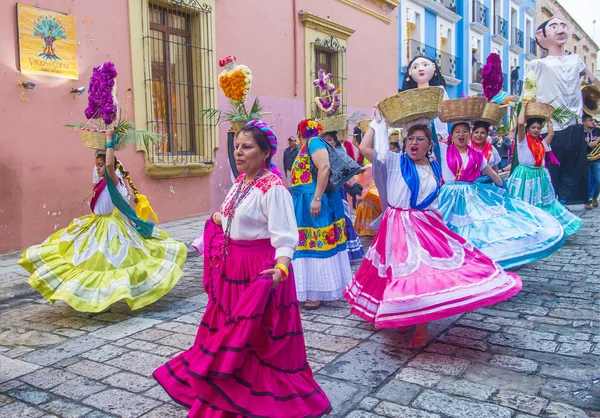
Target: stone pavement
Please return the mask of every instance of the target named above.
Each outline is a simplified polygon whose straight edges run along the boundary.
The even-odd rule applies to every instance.
[[[462,418],[600,417],[600,211],[594,210],[584,214],[585,226],[579,233],[567,239],[567,244],[550,258],[518,269],[525,285],[522,292],[508,302],[430,324],[431,341],[424,349],[407,349],[412,332],[400,333],[394,329],[375,331],[372,326],[349,314],[349,307],[342,301],[328,303],[318,311],[302,312],[309,359],[318,380],[334,405],[334,416],[356,418],[400,417],[415,418],[453,417]],[[191,345],[207,300],[201,285],[202,261],[200,257],[190,257],[186,263],[184,277],[172,292],[155,304],[132,313],[124,302],[115,304],[110,313],[92,315],[76,312],[63,304],[50,305],[35,294],[9,299],[1,312],[0,357],[0,417],[184,417],[186,412],[174,404],[150,376],[155,368]],[[163,226],[177,238],[188,242],[198,233],[201,218]]]

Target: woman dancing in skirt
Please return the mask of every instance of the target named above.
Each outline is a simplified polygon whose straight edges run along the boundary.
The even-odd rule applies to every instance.
[[[551,216],[542,210],[510,196],[503,189],[504,183],[488,163],[486,156],[477,148],[469,145],[469,123],[462,122],[452,125],[450,144],[440,143],[442,174],[445,184],[441,187],[439,210],[446,225],[504,268],[514,267],[539,260],[550,255],[564,244],[564,233],[560,224]],[[496,185],[477,182],[482,174],[491,179]]]
[[[121,163],[114,156],[112,131],[107,131],[106,154],[99,154],[96,158],[93,195],[90,204],[92,214],[73,220],[67,227],[56,232],[41,244],[35,245],[24,251],[19,264],[30,273],[29,284],[51,302],[62,300],[78,311],[97,313],[105,310],[123,298],[132,310],[139,309],[158,300],[172,289],[183,274],[182,268],[187,256],[187,249],[185,245],[169,238],[166,232],[160,230],[151,223],[138,218],[135,212],[124,198],[127,194],[126,180],[137,197],[137,190]],[[131,225],[121,214],[128,218],[135,226]]]
[[[376,328],[388,328],[418,324],[415,336],[410,343],[411,347],[424,346],[428,340],[427,322],[436,320],[503,301],[518,293],[522,285],[518,276],[508,273],[461,237],[447,228],[436,209],[438,196],[442,181],[439,163],[429,160],[427,153],[432,143],[432,132],[426,125],[413,125],[407,132],[405,153],[374,152],[373,141],[378,123],[373,121],[361,144],[361,152],[375,164],[383,164],[387,172],[386,197],[389,205],[385,212],[378,232],[362,264],[345,292],[345,297],[352,306],[351,312],[370,322],[374,322]],[[381,143],[388,138],[378,136],[376,150],[382,150]]]
[[[243,174],[235,182],[219,212],[207,221],[204,236],[204,287],[209,297],[209,302],[203,317],[193,346],[156,370],[153,376],[177,403],[189,409],[189,417],[258,417],[289,418],[319,417],[331,411],[330,403],[314,379],[307,361],[299,308],[295,288],[294,276],[290,262],[298,242],[298,235],[291,196],[280,178],[264,167],[271,167],[271,159],[276,150],[277,139],[270,127],[261,121],[251,121],[238,134],[235,147],[236,166]]]

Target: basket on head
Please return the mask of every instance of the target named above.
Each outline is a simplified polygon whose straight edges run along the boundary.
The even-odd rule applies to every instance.
[[[319,121],[321,124],[324,132],[338,131],[339,132],[347,130],[347,119],[345,114],[338,114],[340,115],[329,116],[331,117],[320,118]]]
[[[240,122],[231,122],[231,128],[236,135],[240,132],[242,128],[246,125],[248,121],[244,121]]]
[[[501,122],[502,118],[505,116],[507,107],[494,102],[488,102],[485,107],[484,112],[480,120],[488,123],[493,126],[498,126]]]
[[[460,121],[472,121],[481,120],[483,114],[487,103],[487,98],[483,97],[470,97],[466,98],[462,98],[443,101],[440,121],[450,123]]]
[[[392,129],[389,135],[389,142],[391,143],[395,142],[399,142],[401,129]]]
[[[91,149],[100,150],[106,150],[106,131],[102,130],[97,130],[89,128],[80,128],[81,138],[84,146]],[[115,151],[119,151],[125,148],[127,144],[126,141],[121,141],[115,144],[113,148]]]
[[[436,118],[440,115],[443,99],[443,89],[437,86],[421,88],[406,90],[398,93],[383,100],[377,105],[383,116],[386,120],[388,126],[398,128],[409,122],[420,119],[427,119],[431,120]]]
[[[547,120],[551,117],[554,112],[554,107],[548,104],[539,102],[529,102],[525,109],[525,115],[526,119],[537,118]]]
[[[371,120],[361,120],[357,125],[363,134],[367,132],[370,124]]]

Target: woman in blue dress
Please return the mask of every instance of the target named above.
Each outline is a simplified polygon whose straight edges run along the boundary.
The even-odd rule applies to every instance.
[[[442,173],[445,184],[441,189],[439,210],[445,222],[450,229],[469,241],[474,246],[505,268],[514,267],[547,257],[563,245],[565,240],[563,228],[557,221],[542,210],[517,199],[512,198],[506,193],[504,183],[489,165],[483,153],[469,144],[470,126],[466,121],[453,124],[448,143],[440,143]],[[488,176],[497,186],[475,182],[482,173]]]
[[[292,166],[292,183],[291,191],[299,232],[299,243],[293,259],[298,300],[304,302],[307,309],[317,309],[322,301],[333,301],[341,298],[344,288],[352,278],[345,229],[346,221],[342,197],[339,191],[325,192],[329,179],[330,168],[326,142],[320,136],[322,132],[322,125],[314,119],[304,119],[298,126],[298,137],[301,149]]]

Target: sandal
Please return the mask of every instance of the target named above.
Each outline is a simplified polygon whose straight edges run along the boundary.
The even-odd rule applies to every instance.
[[[319,301],[308,301],[304,303],[304,308],[308,310],[314,310],[318,309],[321,305],[321,302]]]

